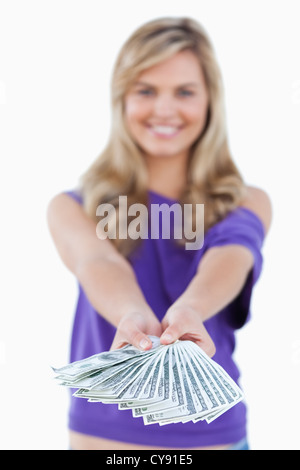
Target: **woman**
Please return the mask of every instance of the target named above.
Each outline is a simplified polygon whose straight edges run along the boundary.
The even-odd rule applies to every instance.
[[[79,190],[56,195],[48,206],[49,227],[61,258],[78,280],[80,289],[71,345],[71,362],[130,342],[140,349],[149,349],[151,345],[148,335],[159,336],[162,344],[169,344],[178,339],[189,339],[199,345],[238,382],[239,372],[232,358],[234,347],[234,331],[248,321],[251,293],[262,267],[261,247],[271,221],[270,199],[263,190],[246,185],[232,159],[228,148],[224,112],[224,103],[221,77],[211,44],[204,30],[196,21],[186,18],[164,18],[149,22],[134,32],[124,45],[117,59],[112,79],[112,125],[110,138],[104,151],[83,176]],[[142,420],[133,418],[130,411],[119,411],[116,405],[92,403],[72,397],[69,419],[71,449],[157,449],[162,448],[217,449],[246,448],[246,406],[241,402],[210,424],[204,422],[179,424],[144,426]],[[187,250],[184,241],[150,237],[135,240],[127,236],[113,238],[111,230],[126,225],[128,236],[130,219],[126,220],[119,203],[119,195],[126,196],[127,206],[139,203],[151,208],[153,204],[204,204],[204,243],[200,249]],[[107,219],[107,233],[97,225],[99,218],[97,208],[105,203],[113,204],[116,224]],[[196,215],[194,210],[193,217],[194,227]]]

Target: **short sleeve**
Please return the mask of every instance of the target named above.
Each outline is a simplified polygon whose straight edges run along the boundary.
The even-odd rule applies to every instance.
[[[248,321],[250,314],[250,306],[253,288],[261,273],[263,264],[262,248],[265,235],[264,227],[261,221],[257,215],[247,208],[239,207],[228,215],[227,217],[208,230],[205,241],[205,250],[214,247],[235,244],[241,245],[249,249],[253,256],[254,264],[240,293],[226,309],[229,322],[233,328],[240,328]]]
[[[76,201],[78,203],[81,205],[83,204],[83,198],[81,193],[80,190],[76,189],[77,190],[70,190],[64,191],[64,194],[66,194]]]

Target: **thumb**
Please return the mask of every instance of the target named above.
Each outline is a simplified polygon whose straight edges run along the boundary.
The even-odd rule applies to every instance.
[[[179,339],[181,335],[181,333],[178,328],[174,325],[169,325],[165,330],[161,336],[160,340],[161,344],[167,345],[172,343]]]
[[[136,332],[135,334],[131,335],[130,334],[125,338],[120,335],[117,333],[114,339],[110,349],[113,350],[121,348],[129,343],[138,349],[142,350],[146,350],[151,349],[152,345],[152,342],[148,336],[141,332]]]
[[[152,348],[152,342],[149,337],[145,334],[141,332],[137,332],[133,337],[130,342],[132,345],[141,350],[148,350]]]

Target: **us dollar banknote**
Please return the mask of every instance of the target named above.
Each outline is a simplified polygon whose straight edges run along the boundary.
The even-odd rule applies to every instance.
[[[73,396],[86,399],[90,402],[116,403],[120,411],[130,409],[134,418],[142,418],[145,425],[155,424],[164,425],[180,422],[184,423],[190,421],[195,423],[201,420],[210,423],[241,401],[244,397],[242,390],[221,366],[211,358],[195,343],[187,340],[183,341],[179,340],[169,345],[161,345],[158,337],[150,336],[152,343],[152,348],[144,352],[131,345],[127,345],[117,350],[106,351],[66,365],[59,368],[53,368],[56,380],[63,386],[76,389]]]

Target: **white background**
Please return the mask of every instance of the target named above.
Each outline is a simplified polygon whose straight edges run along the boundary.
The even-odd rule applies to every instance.
[[[212,39],[224,77],[230,146],[235,160],[248,183],[266,189],[272,200],[274,215],[273,224],[264,248],[265,263],[262,275],[255,289],[252,305],[252,322],[238,333],[238,344],[236,353],[249,406],[249,438],[252,449],[300,449],[300,388],[299,241],[300,75],[299,51],[300,37],[298,1],[254,0],[154,0],[150,2],[127,0],[80,0],[1,0],[0,5],[0,148],[1,232],[0,395],[0,449],[67,449],[67,392],[54,383],[50,365],[59,366],[67,363],[72,320],[77,296],[76,281],[59,260],[47,228],[46,209],[50,198],[60,191],[75,187],[79,177],[97,156],[107,141],[110,124],[109,87],[112,68],[118,51],[129,34],[144,22],[160,16],[192,16],[203,24]]]

